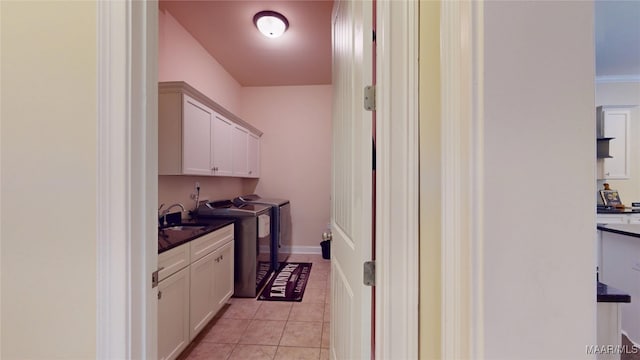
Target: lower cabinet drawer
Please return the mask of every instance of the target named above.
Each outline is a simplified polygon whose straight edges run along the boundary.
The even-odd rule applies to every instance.
[[[629,218],[629,223],[632,224],[640,224],[640,216],[635,215],[631,215]]]
[[[202,258],[233,238],[234,234],[234,225],[232,224],[226,226],[211,233],[202,236],[190,242],[191,246],[190,253],[191,251],[190,262],[192,263]]]
[[[629,223],[629,215],[619,214],[621,215],[615,214],[598,214],[597,217],[597,223],[600,224],[624,224]]]
[[[190,264],[190,243],[186,243],[182,245],[164,252],[158,255],[158,280],[161,281],[165,279],[180,270],[186,267]]]

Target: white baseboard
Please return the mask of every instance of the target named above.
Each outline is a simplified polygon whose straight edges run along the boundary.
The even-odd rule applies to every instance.
[[[282,252],[294,254],[322,254],[321,246],[293,246],[289,247],[281,247]],[[268,248],[265,246],[260,246],[260,253],[264,253],[268,252]]]
[[[292,254],[320,254],[322,253],[321,248],[320,246],[294,246],[290,247],[284,247],[284,250],[290,250],[289,252]]]

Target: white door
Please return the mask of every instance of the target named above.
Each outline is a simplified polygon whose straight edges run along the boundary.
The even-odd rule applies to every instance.
[[[366,359],[371,357],[371,288],[363,285],[363,262],[372,258],[372,113],[363,109],[364,87],[372,83],[372,1],[336,1],[332,15],[333,61],[333,124],[331,229],[332,227],[331,318],[330,359]]]

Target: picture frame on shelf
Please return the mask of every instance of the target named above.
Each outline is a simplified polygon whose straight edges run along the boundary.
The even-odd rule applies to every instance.
[[[623,205],[620,198],[619,194],[617,190],[600,190],[600,195],[603,201],[603,204],[608,207],[618,207]]]

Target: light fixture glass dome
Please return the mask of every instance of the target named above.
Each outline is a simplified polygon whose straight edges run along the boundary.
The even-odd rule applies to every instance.
[[[256,26],[262,34],[268,37],[272,38],[276,38],[280,36],[287,30],[288,26],[288,22],[286,18],[279,13],[272,11],[261,11],[254,16],[254,22]]]

